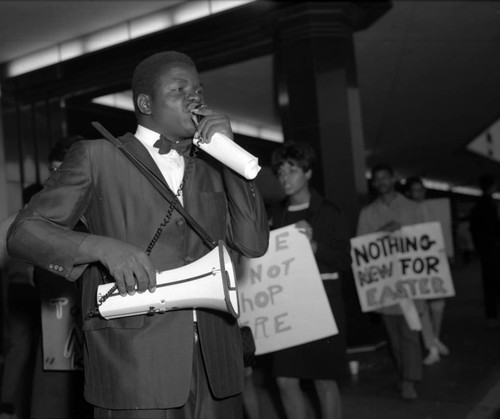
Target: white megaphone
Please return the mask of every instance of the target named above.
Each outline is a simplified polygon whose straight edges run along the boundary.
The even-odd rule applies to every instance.
[[[253,180],[257,175],[261,169],[258,163],[258,158],[254,156],[221,133],[217,132],[211,136],[210,143],[203,143],[197,139],[193,139],[193,143],[198,147],[248,180]],[[193,113],[192,118],[195,125],[198,126],[201,116]],[[206,104],[197,104],[192,110],[204,108]]]
[[[219,241],[218,247],[200,259],[188,265],[174,269],[157,273],[157,283],[156,290],[152,293],[148,291],[131,295],[121,296],[116,289],[110,295],[106,296],[114,286],[114,282],[98,286],[97,297],[100,315],[106,319],[111,319],[135,315],[160,313],[172,310],[191,308],[201,308],[217,310],[227,312],[237,319],[239,315],[239,303],[234,268],[229,254],[224,242]]]
[[[211,138],[211,143],[203,143],[197,140],[193,140],[194,144],[209,154],[216,159],[247,179],[250,180],[254,179],[257,175],[261,168],[258,163],[258,159],[223,134],[216,132]]]

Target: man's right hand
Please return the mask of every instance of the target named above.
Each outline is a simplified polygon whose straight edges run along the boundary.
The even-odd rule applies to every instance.
[[[119,292],[123,296],[128,294],[133,296],[137,290],[140,293],[147,291],[154,292],[156,288],[156,272],[150,259],[144,251],[135,246],[116,239],[102,236],[90,235],[81,243],[79,252],[83,259],[88,259],[83,255],[89,255],[91,260],[80,260],[81,263],[96,261],[100,261],[114,278]]]

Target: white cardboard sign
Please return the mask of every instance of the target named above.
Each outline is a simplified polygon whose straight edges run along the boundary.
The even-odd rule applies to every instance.
[[[253,259],[241,258],[236,265],[238,282],[240,309],[240,324],[249,326],[252,330],[256,344],[256,354],[263,354],[324,338],[339,333],[324,288],[309,240],[292,225],[271,231],[268,252],[262,257]]]

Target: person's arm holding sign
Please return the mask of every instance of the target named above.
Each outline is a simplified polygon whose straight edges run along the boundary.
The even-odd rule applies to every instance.
[[[313,239],[313,231],[312,227],[307,221],[303,220],[301,220],[295,224],[296,229],[300,232],[306,235],[306,236],[310,242],[313,253],[316,253],[317,249],[317,243],[318,242]]]

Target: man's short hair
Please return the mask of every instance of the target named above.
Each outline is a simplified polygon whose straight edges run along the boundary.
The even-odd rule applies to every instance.
[[[393,167],[389,164],[385,163],[381,163],[374,165],[371,170],[371,177],[373,178],[376,173],[383,171],[387,172],[392,176],[394,176],[394,171]]]
[[[418,176],[411,176],[406,178],[405,185],[407,189],[411,188],[413,184],[419,184],[423,186],[424,186],[423,179]]]
[[[151,55],[139,63],[136,67],[133,73],[131,86],[133,96],[134,108],[137,113],[137,98],[139,94],[153,95],[155,90],[156,84],[160,77],[164,72],[166,67],[176,63],[183,63],[196,68],[196,67],[192,59],[187,55],[181,52],[173,51],[166,51]]]
[[[313,168],[316,161],[316,155],[313,148],[308,143],[302,142],[287,141],[279,148],[273,152],[271,160],[271,167],[274,173],[277,174],[281,166],[286,162],[299,167],[305,172]]]

